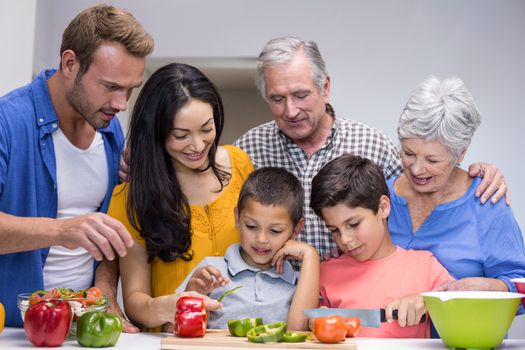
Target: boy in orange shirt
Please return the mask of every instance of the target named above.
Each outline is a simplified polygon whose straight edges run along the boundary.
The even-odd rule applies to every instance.
[[[311,207],[317,215],[323,218],[342,254],[337,258],[321,263],[320,280],[321,305],[334,308],[361,308],[374,309],[385,308],[388,323],[382,323],[380,328],[362,328],[358,336],[365,337],[396,337],[421,338],[430,336],[429,319],[420,324],[421,317],[427,312],[423,300],[419,293],[431,290],[443,283],[453,279],[446,270],[429,251],[406,250],[393,244],[388,230],[387,221],[390,210],[389,192],[382,170],[370,160],[348,154],[333,160],[323,167],[312,181]],[[398,322],[392,322],[392,310],[398,310]]]

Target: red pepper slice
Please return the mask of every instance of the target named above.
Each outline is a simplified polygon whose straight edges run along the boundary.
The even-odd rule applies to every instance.
[[[62,301],[53,299],[39,302],[29,307],[26,312],[24,320],[24,331],[27,337],[32,344],[38,347],[53,347],[60,346],[67,338],[72,319],[72,312],[69,303]]]
[[[174,327],[174,334],[180,337],[203,337],[206,331],[207,325],[207,313],[203,298],[186,296],[187,297],[182,297],[177,300]]]

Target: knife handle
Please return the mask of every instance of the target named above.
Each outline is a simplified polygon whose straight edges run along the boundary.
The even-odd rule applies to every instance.
[[[380,309],[380,321],[383,322],[381,323],[386,322],[386,314],[385,309]],[[394,320],[398,320],[398,310],[396,309],[394,309],[392,313],[392,315]],[[419,323],[424,323],[426,320],[426,314],[422,314],[424,315],[422,316]]]

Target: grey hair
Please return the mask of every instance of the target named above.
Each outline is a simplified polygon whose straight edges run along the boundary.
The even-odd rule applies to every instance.
[[[257,74],[256,85],[263,98],[267,101],[264,73],[265,68],[278,64],[287,63],[291,61],[301,49],[310,64],[311,68],[312,78],[319,91],[323,90],[328,74],[327,74],[325,62],[320,52],[316,43],[312,41],[304,41],[294,37],[283,37],[270,40],[263,48],[257,60]]]
[[[474,134],[481,122],[481,118],[472,95],[466,88],[462,80],[456,77],[450,77],[440,81],[433,75],[422,81],[412,93],[400,117],[397,132],[400,141],[407,138],[420,138],[428,140],[441,142],[452,153],[455,163],[469,145]]]

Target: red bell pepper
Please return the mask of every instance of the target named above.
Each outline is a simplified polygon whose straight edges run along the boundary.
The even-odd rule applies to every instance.
[[[68,335],[72,320],[72,312],[68,302],[53,299],[39,302],[29,307],[25,313],[24,322],[24,331],[26,336],[33,345],[40,347],[54,347],[62,345]]]
[[[177,300],[174,327],[174,334],[180,337],[203,337],[207,327],[207,313],[203,298],[186,296],[187,297],[182,297]]]

